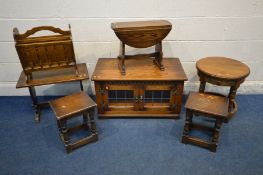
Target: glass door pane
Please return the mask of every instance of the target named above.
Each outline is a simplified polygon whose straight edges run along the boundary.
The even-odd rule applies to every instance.
[[[171,92],[171,86],[169,85],[146,85],[144,91],[144,109],[147,110],[157,110],[155,111],[162,110],[170,110]]]
[[[109,85],[108,88],[108,110],[122,110],[120,111],[133,110],[134,108],[134,98],[135,94],[134,93],[135,91],[133,86],[129,85],[121,85],[115,84],[113,85]]]
[[[161,103],[161,104],[165,103],[169,103],[170,99],[170,91],[168,90],[146,90],[145,93],[145,98],[144,98],[146,103]]]
[[[132,103],[134,98],[133,91],[131,90],[109,90],[108,93],[108,97],[109,103],[119,102],[124,103]]]

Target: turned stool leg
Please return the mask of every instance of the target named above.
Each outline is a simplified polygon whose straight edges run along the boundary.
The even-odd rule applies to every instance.
[[[63,139],[62,136],[63,138],[62,133],[62,128],[60,123],[58,119],[57,122],[58,127],[59,135],[62,141],[63,141]]]
[[[212,147],[211,145],[210,149],[212,152],[216,152],[216,150],[218,142],[220,130],[221,126],[223,121],[220,119],[216,119],[216,120],[213,133],[212,140]]]
[[[190,129],[191,131],[192,123],[193,114],[192,110],[186,109],[186,117],[184,129],[182,140],[182,143],[187,143],[187,138],[189,135]]]
[[[71,150],[69,135],[68,136],[69,132],[68,134],[67,121],[65,120],[60,120],[59,123],[61,124],[59,124],[61,127],[62,141],[64,142],[66,149],[66,150],[68,154]]]
[[[86,110],[83,114],[83,125],[85,129],[90,129],[89,124],[88,113]]]
[[[96,126],[94,117],[95,113],[95,109],[97,108],[92,108],[94,109],[90,110],[89,114],[91,129],[90,127],[92,134],[95,134],[97,136]]]

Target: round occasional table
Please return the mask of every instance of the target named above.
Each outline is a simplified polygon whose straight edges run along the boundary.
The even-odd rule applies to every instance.
[[[250,71],[249,67],[245,64],[239,61],[230,58],[220,57],[208,57],[200,59],[198,62],[197,60],[196,66],[200,80],[200,85],[199,92],[204,94],[206,82],[216,85],[223,86],[230,86],[230,91],[228,96],[229,100],[229,110],[228,108],[229,114],[228,119],[226,122],[230,120],[237,111],[237,105],[235,100],[236,92],[240,85],[240,84],[244,82],[245,78],[249,75]]]

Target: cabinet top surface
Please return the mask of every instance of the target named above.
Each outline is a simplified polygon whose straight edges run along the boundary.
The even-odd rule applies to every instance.
[[[92,78],[93,81],[183,81],[187,80],[187,78],[179,59],[180,58],[164,58],[163,63],[166,70],[162,71],[153,63],[153,58],[149,58],[145,57],[147,58],[127,59],[125,60],[126,70],[126,75],[121,75],[120,71],[118,68],[118,58],[100,58],[98,61],[94,72]]]
[[[196,66],[198,70],[199,71],[210,76],[219,78],[232,80],[244,78],[248,76],[250,72],[250,71],[249,67],[245,64],[239,61],[233,59],[222,57],[206,57],[208,58],[199,59],[201,60],[197,61]]]
[[[150,29],[167,28],[171,28],[172,26],[170,22],[166,20],[153,20],[151,21],[140,21],[124,22],[120,22],[112,23],[111,26],[114,31],[127,30],[133,30]]]

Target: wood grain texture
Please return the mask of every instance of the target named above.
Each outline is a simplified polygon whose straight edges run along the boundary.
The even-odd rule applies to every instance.
[[[80,113],[91,108],[92,108],[96,107],[96,103],[88,96],[86,92],[81,92],[79,93],[78,93],[63,97],[53,101],[49,102],[50,105],[54,112],[57,119],[58,120],[59,120],[72,115],[76,113]]]
[[[57,124],[61,139],[65,146],[67,153],[71,152],[75,149],[97,140],[98,140],[98,135],[96,131],[96,127],[94,118],[96,107],[96,103],[88,96],[86,92],[78,93],[63,97],[53,101],[50,101],[49,103],[54,113],[57,120]],[[75,139],[73,140],[70,139],[70,135],[75,132],[79,131],[82,130],[88,130],[91,132],[86,136],[78,140]],[[79,117],[81,114],[83,118],[83,123],[76,125],[72,127],[68,127],[67,123],[70,119],[75,117]]]
[[[142,21],[124,22],[120,22],[112,23],[111,27],[112,27],[113,30],[118,32],[119,31],[139,30],[142,29],[150,29],[167,28],[171,28],[171,23],[169,21],[165,20],[153,20],[149,21]]]
[[[172,26],[170,22],[165,20],[155,20],[151,21],[142,21],[126,22],[122,22],[112,23],[111,26],[118,38],[124,43],[130,46],[137,48],[143,48],[152,46],[163,40],[168,34],[172,28]]]
[[[230,58],[220,57],[208,57],[206,58],[200,59],[196,64],[197,71],[200,78],[200,85],[199,92],[204,93],[205,91],[206,82],[216,85],[221,86],[229,86],[230,90],[228,96],[229,103],[228,104],[228,116],[226,122],[230,120],[235,114],[237,111],[237,104],[235,100],[236,93],[240,85],[244,82],[246,77],[249,75],[250,71],[249,67],[245,64],[239,61]]]
[[[199,59],[201,60],[197,61],[196,66],[198,70],[199,71],[205,74],[218,78],[222,79],[231,80],[241,79],[246,77],[249,75],[250,71],[249,67],[245,64],[241,62],[230,58],[220,57],[206,57],[208,58]]]
[[[158,67],[154,64],[152,59],[147,57],[143,58],[139,57],[138,59],[127,59],[126,61],[127,69],[126,74],[127,75],[123,76],[118,69],[118,60],[115,58],[100,58],[97,63],[95,70],[92,76],[92,81],[186,81],[187,79],[186,75],[178,58],[163,58],[163,62],[166,67],[164,71],[160,71]]]
[[[76,65],[79,72],[79,76],[76,76],[75,73],[75,69],[71,67],[71,68],[56,69],[50,70],[41,71],[32,73],[33,79],[27,82],[26,76],[23,70],[21,73],[19,79],[16,85],[16,88],[23,88],[33,86],[38,86],[51,84],[68,82],[77,81],[79,81],[89,79],[88,72],[87,68],[85,63],[81,63],[83,64],[78,64]]]
[[[120,71],[124,76],[126,73],[126,68],[125,59],[131,57],[135,58],[134,57],[134,55],[126,55],[125,52],[125,44],[126,44],[132,47],[139,48],[145,48],[156,45],[155,46],[155,51],[154,53],[144,54],[142,55],[154,58],[154,62],[159,68],[162,72],[165,69],[163,63],[162,41],[168,34],[172,28],[172,26],[170,22],[165,20],[155,20],[153,21],[144,21],[126,22],[112,23],[112,25],[111,26],[117,36],[120,40],[120,55],[118,56],[119,62],[119,67]]]
[[[19,34],[18,28],[13,28],[13,34],[15,42],[15,46],[23,69],[28,81],[32,79],[32,72],[51,69],[67,67],[74,67],[76,72],[76,77],[78,74],[75,56],[72,39],[71,38],[71,31],[64,31],[58,28],[50,26],[39,26],[29,30],[23,34]],[[38,32],[47,30],[56,33],[56,35],[38,36],[30,36]]]
[[[114,117],[143,117],[174,118],[179,118],[181,107],[184,83],[187,78],[178,58],[167,58],[163,60],[167,67],[164,71],[160,71],[158,67],[154,64],[152,59],[148,57],[139,57],[136,59],[127,59],[127,73],[124,77],[118,69],[118,60],[114,58],[100,58],[97,63],[92,79],[95,83],[96,97],[96,101],[98,105],[99,117],[111,118]],[[169,91],[168,99],[164,102],[160,101],[156,102],[146,100],[146,91]],[[126,100],[115,98],[118,101],[111,102],[109,99],[109,91],[122,91],[127,90],[132,91],[133,95]]]
[[[186,103],[186,114],[184,130],[182,138],[182,143],[188,144],[188,143],[192,144],[209,149],[210,151],[215,152],[217,148],[220,130],[221,126],[223,122],[226,118],[228,114],[227,110],[228,106],[227,102],[228,104],[227,98],[221,96],[217,96],[215,95],[211,96],[208,94],[199,93],[195,92],[190,92],[189,96]],[[201,115],[205,117],[212,118],[214,119],[214,126],[212,127],[205,125],[201,123],[193,123],[193,118],[194,116],[198,116]],[[208,140],[204,140],[190,135],[191,130],[198,130],[212,133],[212,137]]]
[[[195,92],[190,92],[187,100],[185,106],[185,108],[193,110],[199,112],[205,113],[222,117],[227,117],[228,115],[228,98],[222,96],[218,96],[210,94],[201,93]]]

